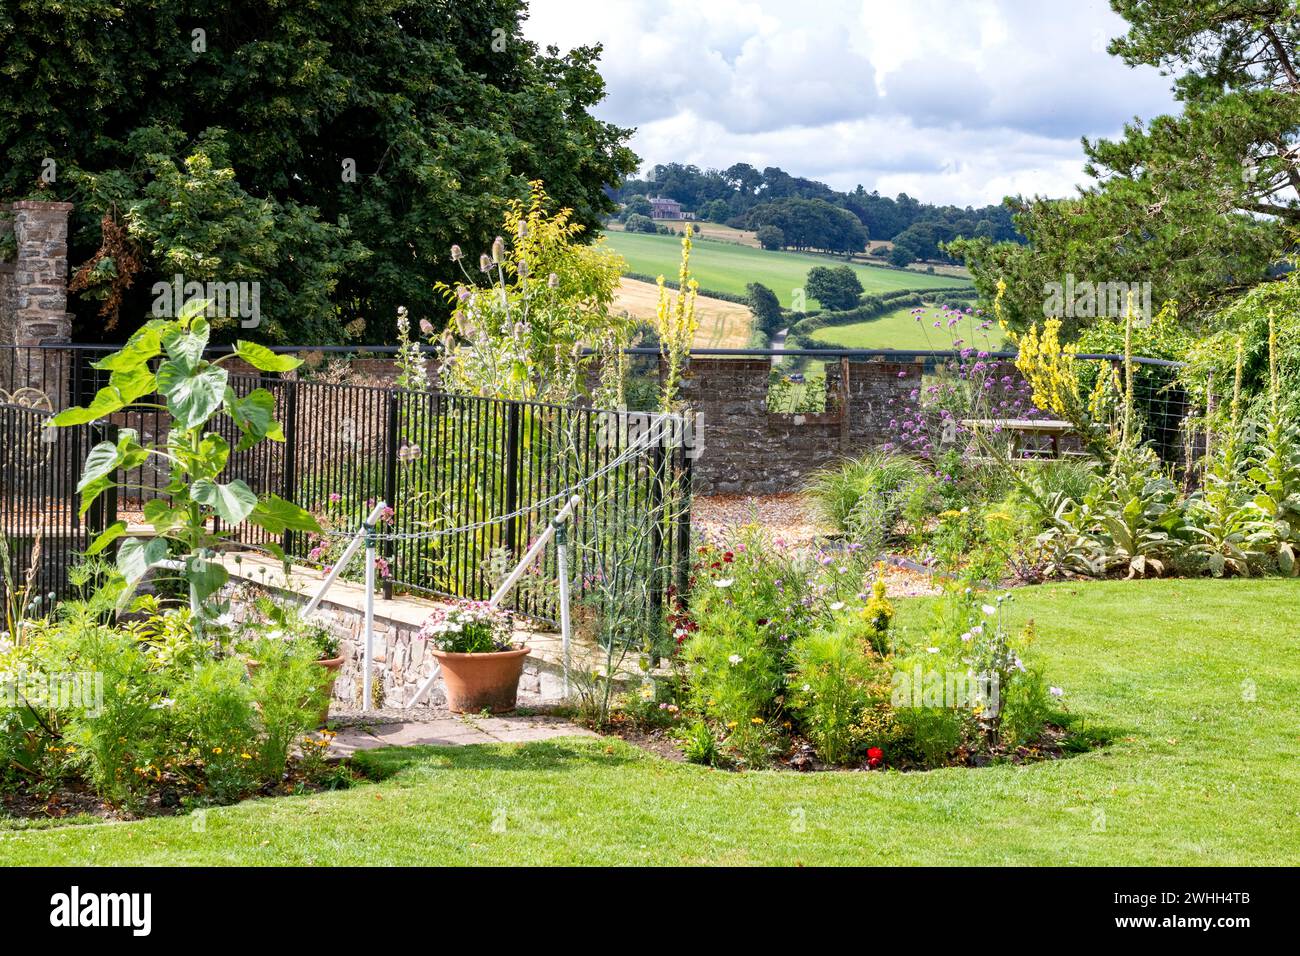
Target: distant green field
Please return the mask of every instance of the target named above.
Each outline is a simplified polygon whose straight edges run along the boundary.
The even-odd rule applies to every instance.
[[[792,291],[804,285],[808,271],[815,266],[832,266],[844,263],[825,256],[782,251],[768,251],[698,237],[694,242],[691,260],[692,273],[702,288],[743,295],[748,282],[758,282],[772,289],[785,307],[792,306]],[[619,232],[607,232],[608,245],[625,258],[631,272],[677,278],[680,258],[680,237]],[[853,264],[866,293],[875,293],[901,289],[922,290],[970,284],[966,279]]]
[[[956,327],[949,329],[942,309],[927,306],[919,322],[910,305],[882,315],[874,319],[851,325],[825,327],[812,333],[814,343],[866,349],[951,349],[954,336],[961,338],[965,345],[978,349],[997,350],[1001,341],[1001,331],[995,327],[985,331],[978,328],[984,317],[964,316]],[[941,322],[941,328],[934,328],[935,321]]]

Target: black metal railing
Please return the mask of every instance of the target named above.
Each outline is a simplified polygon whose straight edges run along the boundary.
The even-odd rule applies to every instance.
[[[47,428],[48,409],[0,402],[0,599],[6,607],[14,598],[24,605],[62,599],[70,595],[67,567],[77,553],[84,552],[92,537],[107,525],[114,501],[111,495],[98,500],[84,516],[79,513],[79,496],[75,488],[85,459],[93,444],[104,437],[106,429],[95,424],[61,429]]]
[[[604,568],[618,550],[618,536],[643,528],[647,552],[633,558],[649,578],[657,601],[684,578],[689,561],[689,462],[680,429],[663,429],[670,441],[646,441],[648,415],[317,380],[235,372],[228,383],[241,396],[258,387],[271,392],[285,441],[267,441],[230,455],[225,480],[242,479],[258,494],[273,493],[313,511],[329,531],[325,536],[290,531],[274,540],[254,525],[222,529],[234,543],[257,547],[277,544],[288,556],[324,566],[342,549],[344,536],[356,530],[377,501],[387,501],[394,511],[381,528],[381,576],[386,588],[483,600],[559,509],[566,491],[580,485],[583,499],[571,529],[579,597],[599,595]],[[113,347],[74,346],[0,350],[0,386],[46,395],[46,412],[28,412],[24,421],[42,422],[52,410],[90,402],[109,374],[92,366]],[[117,478],[124,486],[107,520],[141,521],[144,504],[167,493],[166,464],[155,459]],[[510,608],[543,620],[554,620],[554,554],[549,552],[506,602]],[[166,443],[167,413],[132,407],[95,425],[105,438],[131,427],[147,442]],[[50,465],[64,489],[76,484],[92,428],[55,431],[75,435],[85,448]],[[233,423],[222,416],[215,426],[235,449],[240,436]]]

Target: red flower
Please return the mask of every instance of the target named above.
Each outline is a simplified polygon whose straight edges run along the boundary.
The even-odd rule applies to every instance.
[[[880,766],[883,761],[884,754],[882,749],[878,747],[872,747],[867,750],[868,766],[872,768]]]
[[[723,558],[724,562],[731,563],[734,559],[734,552],[728,551],[724,553]]]

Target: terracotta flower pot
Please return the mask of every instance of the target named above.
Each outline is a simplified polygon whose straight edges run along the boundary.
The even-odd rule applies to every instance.
[[[323,728],[327,726],[334,687],[345,658],[341,655],[332,659],[323,659],[317,662],[328,671],[327,682],[324,689],[324,697],[325,701],[321,713],[319,727]]]
[[[486,710],[493,713],[508,712],[516,707],[518,686],[529,649],[526,645],[511,650],[485,653],[452,653],[430,648],[430,652],[440,664],[449,710],[456,713],[477,713]]]

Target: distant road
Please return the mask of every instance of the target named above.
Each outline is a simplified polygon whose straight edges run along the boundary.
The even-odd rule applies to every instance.
[[[784,349],[789,327],[780,330],[772,336],[771,344],[772,349]],[[772,358],[772,365],[776,366],[782,361],[782,357],[774,355]]]

